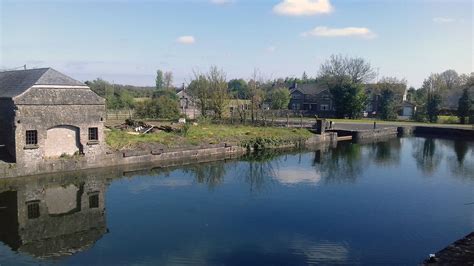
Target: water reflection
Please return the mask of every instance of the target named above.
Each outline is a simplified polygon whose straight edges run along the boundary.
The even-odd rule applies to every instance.
[[[0,240],[13,250],[37,258],[61,258],[69,255],[67,262],[87,264],[82,258],[96,259],[102,256],[120,264],[144,263],[157,264],[284,264],[352,264],[371,241],[391,245],[386,239],[411,234],[409,226],[426,225],[416,218],[431,215],[432,193],[444,193],[445,186],[431,186],[430,179],[419,182],[420,173],[447,176],[443,181],[456,188],[456,192],[436,204],[445,210],[458,210],[430,220],[441,224],[424,232],[446,231],[444,226],[451,217],[461,217],[469,206],[458,203],[472,201],[469,197],[457,192],[470,187],[459,181],[460,176],[470,184],[474,181],[474,143],[455,140],[408,138],[372,143],[339,143],[337,147],[321,146],[311,151],[269,152],[249,155],[239,160],[212,162],[166,168],[135,166],[127,168],[41,177],[0,180]],[[405,176],[392,175],[384,181],[378,177],[401,167],[408,159]],[[102,238],[107,231],[105,199],[107,188],[109,224],[113,232]],[[365,227],[372,216],[382,221],[371,227]],[[83,256],[70,256],[90,248]],[[398,224],[407,224],[406,229],[400,230]],[[372,247],[377,253],[385,247]],[[428,200],[417,204],[420,197]],[[401,189],[397,182],[404,182]],[[119,179],[109,186],[113,179]]]
[[[413,156],[416,162],[417,166],[424,174],[431,175],[436,171],[443,157],[441,153],[436,148],[437,145],[435,140],[432,138],[428,138],[424,139],[414,139],[414,149]]]
[[[17,179],[9,181],[0,187],[0,240],[9,246],[15,251],[26,253],[38,258],[55,258],[70,255],[90,248],[107,230],[105,215],[105,192],[107,185],[103,179],[90,176],[86,177],[62,179],[47,178],[37,179]]]
[[[193,165],[186,167],[184,171],[192,174],[197,182],[201,184],[207,184],[210,189],[213,189],[219,185],[223,182],[226,171],[225,161],[219,161],[210,163]]]
[[[337,148],[333,149],[324,149],[316,151],[314,155],[313,165],[317,173],[325,183],[355,182],[358,176],[363,172],[364,164],[360,159],[361,157],[361,145],[359,144],[347,142],[338,143]]]

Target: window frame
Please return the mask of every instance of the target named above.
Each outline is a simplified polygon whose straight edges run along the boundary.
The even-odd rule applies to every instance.
[[[89,127],[88,130],[88,141],[93,143],[94,142],[99,142],[99,131],[98,127]]]
[[[27,217],[29,220],[38,218],[41,216],[41,212],[39,204],[40,202],[36,200],[37,201],[32,201],[26,202],[27,208]]]
[[[38,144],[38,131],[36,130],[26,130],[25,135],[25,145],[28,146],[37,146]],[[31,135],[32,134],[34,135]]]

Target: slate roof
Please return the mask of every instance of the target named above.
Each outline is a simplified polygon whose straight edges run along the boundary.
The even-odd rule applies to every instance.
[[[315,95],[320,93],[328,89],[327,85],[319,83],[309,83],[305,84],[299,84],[294,88],[291,89],[291,92],[298,91],[299,91],[304,94],[309,95]]]
[[[12,98],[23,93],[24,92],[34,85],[41,85],[86,86],[85,84],[69,77],[51,68],[37,68],[39,69],[20,70],[0,72],[0,98]]]

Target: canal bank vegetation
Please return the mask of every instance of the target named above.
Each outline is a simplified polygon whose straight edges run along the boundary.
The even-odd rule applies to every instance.
[[[109,130],[106,134],[106,141],[110,148],[118,150],[137,147],[149,144],[154,145],[158,144],[168,147],[180,147],[204,145],[225,143],[237,145],[250,148],[260,149],[267,147],[300,142],[309,138],[313,135],[308,129],[300,128],[263,127],[244,125],[222,125],[209,123],[195,125],[187,124],[187,126],[181,125],[178,129],[167,132],[163,130],[145,134],[137,134],[133,132],[128,132],[124,130],[114,129]]]

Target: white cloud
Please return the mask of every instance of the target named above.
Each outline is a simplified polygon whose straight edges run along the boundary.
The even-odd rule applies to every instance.
[[[194,37],[195,36],[187,35],[185,36],[181,36],[177,38],[176,42],[183,44],[189,45],[190,44],[194,44],[196,41]]]
[[[284,0],[278,4],[273,7],[273,10],[276,14],[290,16],[309,16],[319,14],[326,14],[332,12],[333,8],[328,0]]]
[[[212,4],[221,5],[229,4],[233,2],[232,0],[210,0],[210,1]]]
[[[433,22],[438,23],[450,23],[455,21],[455,19],[448,17],[435,17],[434,19],[433,17]]]
[[[319,37],[353,37],[370,38],[374,38],[376,35],[370,29],[362,27],[356,27],[334,28],[329,28],[324,26],[320,26],[308,31],[301,34],[304,37],[314,36]]]

